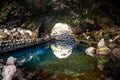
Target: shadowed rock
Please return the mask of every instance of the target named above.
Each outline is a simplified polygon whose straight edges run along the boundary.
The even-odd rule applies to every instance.
[[[112,51],[112,55],[119,59],[120,61],[120,49],[118,48],[114,48]]]

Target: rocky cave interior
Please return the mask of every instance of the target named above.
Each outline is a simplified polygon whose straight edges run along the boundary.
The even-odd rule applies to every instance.
[[[97,80],[120,80],[119,74],[120,70],[120,18],[120,4],[118,0],[0,0],[0,47],[4,42],[2,41],[9,41],[9,40],[14,42],[14,40],[25,39],[27,40],[32,39],[41,38],[47,35],[49,36],[54,35],[56,34],[54,32],[52,35],[52,31],[54,27],[57,23],[62,23],[67,25],[70,26],[72,32],[67,31],[71,34],[73,35],[69,35],[75,38],[75,44],[84,44],[88,46],[90,46],[97,47],[98,53],[105,50],[105,54],[104,58],[106,59],[106,55],[109,50],[110,50],[111,55],[110,57],[112,61],[112,64],[108,65],[110,68],[109,73],[112,73],[108,76],[110,77],[104,77],[103,79],[103,75],[100,75],[102,77],[101,78]],[[53,74],[55,73],[48,71],[43,71],[43,73],[41,69],[38,70],[38,69],[34,71],[34,74],[31,73],[32,71],[26,69],[26,72],[23,73],[28,75],[29,75],[29,78],[24,80],[95,80],[97,78],[91,79],[93,78],[86,78],[86,76],[90,76],[90,75],[86,75],[82,77],[80,76],[85,75],[81,73],[80,75],[75,77],[70,77],[72,76],[62,74],[57,76],[57,78],[53,78]],[[3,59],[0,59],[0,65],[12,64],[14,63],[4,61]],[[24,79],[18,76],[13,78],[13,80],[22,80]],[[22,70],[23,72],[25,70],[21,68],[17,71],[22,74]],[[0,79],[4,80],[1,74],[2,71],[0,70],[0,75]],[[102,43],[100,42],[101,45],[99,45],[99,40],[100,41],[104,41]],[[94,48],[90,48],[88,49],[94,50],[96,50]],[[5,53],[0,53],[0,56],[4,54]],[[102,47],[102,48],[99,49],[100,46],[103,46]],[[53,48],[56,45],[52,45]],[[10,79],[4,79],[7,80],[12,80]],[[2,69],[1,65],[0,68],[1,70]],[[100,72],[100,74],[101,74],[104,72]],[[1,47],[0,51],[2,51]],[[89,52],[89,50],[85,51]],[[94,51],[91,53],[95,53]],[[91,76],[96,77],[96,74],[95,76]]]

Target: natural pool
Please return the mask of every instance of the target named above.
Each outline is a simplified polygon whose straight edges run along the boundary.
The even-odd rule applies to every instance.
[[[84,53],[84,50],[89,46],[83,45],[78,45],[74,44],[71,42],[65,42],[61,41],[63,42],[58,42],[50,43],[52,42],[45,43],[41,45],[37,45],[27,48],[19,50],[14,51],[6,54],[2,54],[0,57],[0,58],[5,59],[6,59],[11,56],[17,58],[18,64],[18,66],[20,66],[27,69],[37,69],[39,68],[45,70],[50,71],[54,73],[54,77],[53,75],[52,78],[56,78],[58,74],[59,76],[57,77],[61,79],[59,80],[64,80],[64,79],[60,77],[64,77],[67,78],[64,76],[62,75],[68,75],[72,78],[69,79],[67,76],[68,79],[65,80],[102,80],[104,76],[104,72],[99,71],[96,67],[96,60],[89,56]],[[60,75],[61,73],[61,76]]]

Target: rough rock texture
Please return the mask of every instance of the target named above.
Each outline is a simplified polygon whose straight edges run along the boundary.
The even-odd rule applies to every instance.
[[[112,51],[112,55],[119,59],[120,61],[120,49],[118,48],[114,48]]]
[[[110,59],[109,55],[111,52],[111,51],[105,44],[104,38],[102,38],[98,43],[98,47],[96,53],[98,58],[97,65],[98,69],[101,71],[105,70],[104,69],[104,67],[109,60]]]
[[[24,77],[25,77],[25,73],[20,69],[17,69],[17,71],[15,75],[15,78],[18,78],[15,80],[25,80]]]
[[[30,30],[19,28],[15,28],[11,29],[0,29],[0,41],[5,40],[18,39],[27,39],[25,38],[30,39],[32,36],[32,31]]]
[[[15,58],[11,56],[11,57],[8,58],[6,64],[9,65],[14,65],[14,64],[16,60],[16,58]]]
[[[85,50],[86,54],[90,55],[90,56],[94,57],[94,56],[96,53],[96,49],[94,47],[90,47]]]
[[[108,55],[111,51],[105,44],[105,43],[104,39],[102,39],[98,42],[98,46],[97,53],[99,55]]]
[[[103,37],[98,43],[98,48],[103,47],[105,47],[105,42]]]
[[[16,60],[16,58],[15,58],[11,56],[12,57],[9,57],[7,61],[5,66],[3,67],[2,74],[2,78],[3,76],[2,80],[12,80],[12,79],[14,75],[17,70],[15,65],[14,64]]]
[[[1,80],[12,80],[14,73],[15,75],[16,70],[16,66],[14,65],[7,65],[3,67],[3,72],[2,73],[3,79]]]

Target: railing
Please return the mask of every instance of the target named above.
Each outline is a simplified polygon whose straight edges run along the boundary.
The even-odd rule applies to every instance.
[[[42,38],[37,38],[27,39],[13,40],[1,41],[0,44],[0,53],[2,53],[14,50],[22,48],[31,46],[45,42],[50,41],[50,37],[48,36],[46,36]]]

